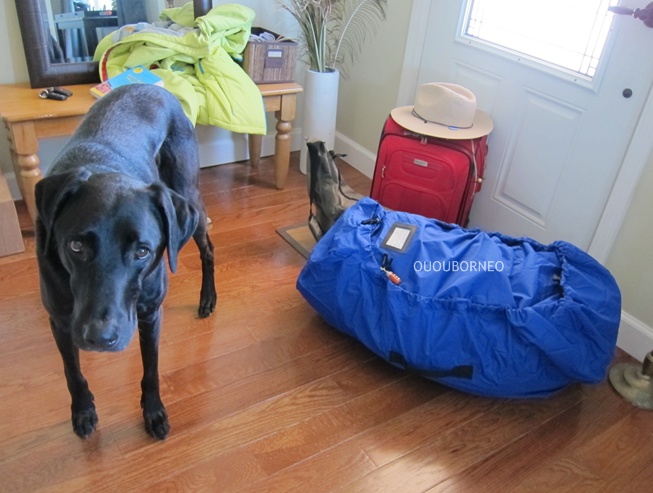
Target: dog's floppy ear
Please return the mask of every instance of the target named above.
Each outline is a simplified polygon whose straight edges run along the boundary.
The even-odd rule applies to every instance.
[[[171,272],[176,272],[177,256],[179,251],[190,238],[196,229],[199,219],[199,213],[186,199],[169,188],[163,183],[158,182],[153,184],[149,187],[154,199],[154,203],[160,211],[164,226],[164,233],[166,237],[166,246],[168,254],[168,260]]]
[[[65,173],[52,175],[44,178],[37,183],[35,189],[35,200],[39,218],[44,228],[45,237],[42,239],[44,252],[48,250],[50,246],[52,226],[67,199],[77,191],[82,183],[88,180],[90,173],[87,169],[82,168],[74,171]]]

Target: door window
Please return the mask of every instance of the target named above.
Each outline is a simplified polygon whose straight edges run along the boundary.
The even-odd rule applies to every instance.
[[[613,15],[608,12],[608,8],[614,0],[467,0],[462,27],[462,38],[482,42],[490,47],[515,56],[520,62],[522,57],[530,61],[570,73],[574,76],[589,80],[595,77],[610,29]]]

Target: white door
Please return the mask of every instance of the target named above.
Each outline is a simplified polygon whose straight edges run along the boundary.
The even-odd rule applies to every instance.
[[[616,17],[610,34],[604,59],[591,83],[576,80],[568,74],[548,66],[526,63],[517,55],[501,54],[458,36],[465,0],[431,0],[425,30],[425,40],[415,87],[424,82],[446,81],[461,84],[476,93],[479,108],[492,115],[495,127],[490,137],[485,181],[472,209],[470,225],[515,236],[528,236],[545,243],[561,239],[587,249],[595,232],[653,81],[653,64],[647,54],[653,43],[653,29],[646,28],[641,21],[628,17]],[[550,25],[552,37],[560,26]],[[633,8],[642,5],[626,5]]]

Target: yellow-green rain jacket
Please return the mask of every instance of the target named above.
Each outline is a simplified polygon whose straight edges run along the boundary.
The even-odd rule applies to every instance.
[[[182,30],[177,35],[166,29],[147,28],[148,24],[142,24],[142,30],[135,25],[121,29],[134,30],[130,35],[123,32],[119,42],[112,33],[100,41],[95,53],[95,59],[100,63],[100,76],[103,81],[138,65],[143,65],[163,79],[165,88],[172,92],[178,98],[190,120],[195,124],[214,125],[239,133],[266,134],[266,123],[264,107],[260,91],[250,78],[232,57],[239,57],[247,44],[255,12],[247,7],[235,4],[220,5],[211,10],[204,16],[194,19],[192,2],[181,7],[162,10],[161,18],[192,29]]]

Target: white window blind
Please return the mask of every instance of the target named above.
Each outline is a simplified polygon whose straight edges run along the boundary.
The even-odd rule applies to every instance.
[[[574,72],[591,79],[595,74],[610,28],[613,15],[608,12],[608,7],[615,1],[605,0],[469,0],[463,25],[463,35],[483,41],[501,49],[511,51],[554,66]]]

